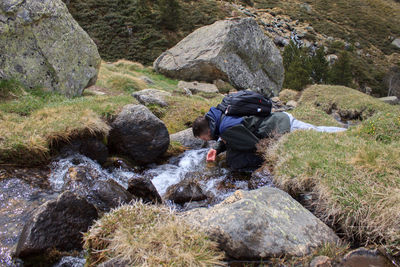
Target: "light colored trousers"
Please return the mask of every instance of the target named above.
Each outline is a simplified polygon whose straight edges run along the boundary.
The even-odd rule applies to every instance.
[[[314,130],[320,132],[329,132],[331,133],[336,132],[340,132],[345,131],[348,129],[339,127],[321,126],[317,126],[307,123],[300,121],[295,118],[290,114],[286,112],[283,112],[288,115],[290,119],[290,131],[301,130]]]

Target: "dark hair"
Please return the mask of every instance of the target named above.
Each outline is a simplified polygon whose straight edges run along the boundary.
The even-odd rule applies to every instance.
[[[199,116],[193,123],[192,128],[194,137],[198,137],[203,134],[208,132],[209,126],[208,121],[205,116]]]

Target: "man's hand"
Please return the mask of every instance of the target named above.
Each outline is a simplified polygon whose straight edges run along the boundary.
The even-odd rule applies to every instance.
[[[212,162],[216,160],[216,156],[217,152],[215,149],[210,149],[208,152],[207,156],[207,160],[208,162]]]

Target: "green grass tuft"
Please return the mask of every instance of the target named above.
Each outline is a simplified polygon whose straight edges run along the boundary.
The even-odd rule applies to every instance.
[[[85,242],[83,247],[89,252],[87,266],[95,266],[109,259],[115,259],[120,260],[126,264],[134,266],[223,266],[222,260],[225,256],[218,248],[216,243],[210,240],[208,236],[198,229],[196,229],[186,223],[167,207],[143,204],[142,202],[136,202],[130,205],[125,205],[106,214],[91,227],[89,231],[84,237]]]
[[[309,88],[304,91],[299,101],[300,105],[292,112],[298,119],[318,125],[337,125],[334,119],[326,113],[334,105],[338,111],[344,114],[359,112],[363,120],[345,132],[333,134],[310,131],[296,131],[285,136],[273,146],[264,152],[268,165],[273,167],[275,184],[294,195],[298,195],[302,193],[311,193],[313,197],[312,206],[318,216],[332,226],[339,227],[346,237],[360,241],[365,245],[370,244],[381,244],[394,251],[400,251],[399,241],[400,237],[400,169],[398,163],[400,159],[400,107],[386,104],[376,99],[349,88],[338,86],[325,86],[317,85]]]
[[[0,163],[10,163],[24,165],[35,165],[47,163],[50,158],[52,144],[88,134],[107,136],[109,129],[107,122],[111,121],[126,104],[138,104],[137,100],[131,96],[131,92],[151,87],[173,93],[173,96],[166,100],[171,104],[166,108],[153,105],[147,106],[153,113],[164,121],[170,133],[174,133],[188,128],[196,117],[207,112],[211,105],[215,105],[221,100],[220,96],[208,99],[197,96],[189,97],[181,95],[176,95],[178,81],[170,79],[156,73],[150,68],[145,68],[141,64],[124,60],[113,63],[102,63],[95,91],[101,91],[104,95],[98,95],[92,91],[85,92],[82,97],[68,98],[60,94],[44,91],[38,88],[32,89],[25,88],[17,82],[0,80],[0,85],[2,96],[0,100]],[[147,76],[155,83],[148,85],[141,76]]]

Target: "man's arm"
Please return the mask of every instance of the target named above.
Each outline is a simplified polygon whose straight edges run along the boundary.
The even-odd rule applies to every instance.
[[[226,130],[221,136],[226,143],[231,149],[239,151],[255,151],[256,149],[256,145],[259,141],[259,139],[249,130],[243,125],[242,124],[238,124]]]
[[[216,156],[221,153],[225,151],[226,149],[225,143],[220,137],[219,139],[215,145],[214,146],[214,147],[209,150],[207,154],[207,161],[214,161],[216,160]]]
[[[214,146],[213,149],[215,149],[217,153],[217,155],[225,151],[226,151],[226,146],[224,141],[220,138],[219,138],[217,142]]]

